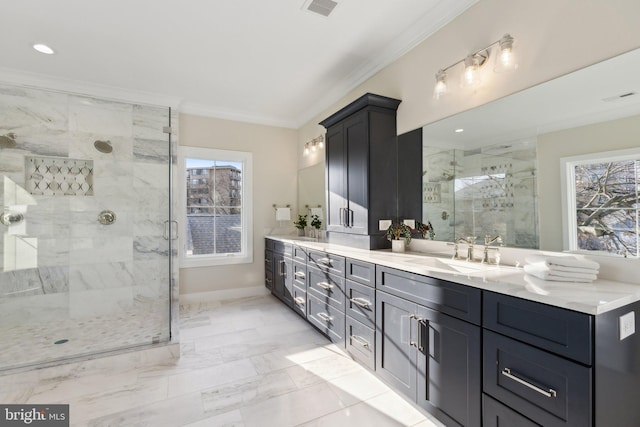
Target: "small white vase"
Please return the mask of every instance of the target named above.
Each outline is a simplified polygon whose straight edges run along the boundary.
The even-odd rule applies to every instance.
[[[392,252],[405,252],[405,245],[406,241],[403,239],[399,239],[401,240],[391,240],[392,246]]]
[[[297,235],[300,237],[304,237],[305,235],[305,230],[303,229],[297,229],[298,231],[297,230]]]

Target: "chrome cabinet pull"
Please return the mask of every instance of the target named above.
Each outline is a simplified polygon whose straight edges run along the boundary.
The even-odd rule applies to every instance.
[[[343,226],[345,225],[344,220],[345,219],[344,212],[344,208],[339,208],[339,217],[340,217],[339,221],[340,221],[339,225]]]
[[[350,298],[350,301],[355,304],[363,308],[369,309],[371,305],[370,301],[367,300],[363,298],[355,297],[357,298]]]
[[[354,211],[350,209],[347,209],[348,215],[347,221],[347,225],[350,227],[353,227],[354,219]]]
[[[298,305],[304,305],[306,301],[305,300],[303,297],[296,297],[295,299],[294,297],[294,302]]]
[[[414,341],[412,339],[411,333],[412,329],[411,327],[412,319],[414,319],[417,317],[413,314],[412,314],[408,316],[409,321],[408,323],[409,327],[408,344],[408,345],[412,347],[416,347],[417,345],[418,344]]]
[[[329,322],[334,318],[325,313],[318,313],[318,315],[317,316],[324,320],[324,321]]]
[[[423,339],[423,330],[426,331],[428,330],[428,320],[421,318],[417,318],[418,322],[418,339],[417,348],[421,353],[425,354],[425,349]]]
[[[298,271],[294,273],[294,276],[301,278],[305,278],[305,276],[306,276],[304,272],[302,272]]]
[[[319,287],[326,290],[330,290],[333,289],[334,285],[326,282],[318,282],[317,285]]]
[[[285,276],[285,261],[281,260],[279,262],[280,270],[279,272],[280,276]]]
[[[332,265],[331,264],[331,260],[329,258],[326,257],[318,259],[318,262],[328,266]]]
[[[366,348],[369,348],[369,342],[365,340],[365,339],[359,336],[355,335],[351,335],[351,339],[356,342],[362,346]]]
[[[557,392],[550,388],[547,391],[513,374],[510,368],[505,367],[501,372],[501,374],[543,395],[550,398],[557,396]]]

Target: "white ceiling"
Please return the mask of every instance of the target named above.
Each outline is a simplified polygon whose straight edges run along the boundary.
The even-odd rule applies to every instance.
[[[328,18],[303,10],[304,0],[115,0],[98,2],[94,0],[3,0],[0,40],[0,80],[18,80],[24,84],[46,84],[55,88],[116,97],[133,92],[138,99],[166,99],[184,112],[286,127],[297,128],[359,84],[440,28],[479,0],[341,0]],[[37,42],[47,44],[57,51],[55,55],[38,54],[30,45]]]

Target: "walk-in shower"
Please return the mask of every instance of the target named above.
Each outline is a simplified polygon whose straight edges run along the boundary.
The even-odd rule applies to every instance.
[[[170,108],[113,101],[74,94],[0,84],[0,262],[0,371],[156,344],[170,342],[177,309],[171,298],[176,295],[173,240],[167,231],[171,222],[171,176],[178,124],[171,116]]]

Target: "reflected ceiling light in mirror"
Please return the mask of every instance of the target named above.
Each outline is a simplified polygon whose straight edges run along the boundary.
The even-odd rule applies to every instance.
[[[55,53],[53,49],[50,47],[44,44],[40,43],[36,43],[31,47],[37,51],[44,54],[50,55]]]
[[[436,74],[436,83],[434,89],[434,99],[438,100],[448,92],[447,79],[447,72],[455,66],[463,63],[464,69],[462,74],[461,87],[472,87],[477,86],[480,82],[479,70],[488,61],[492,47],[497,45],[499,50],[496,60],[496,64],[494,71],[498,72],[514,70],[518,67],[513,49],[514,39],[510,34],[505,34],[502,38],[454,63],[446,67],[439,70]]]
[[[459,129],[455,129],[454,132],[456,133],[460,133],[464,132],[464,129],[462,128],[457,128]]]
[[[304,157],[305,156],[309,155],[310,153],[314,153],[318,151],[319,149],[323,149],[324,147],[324,135],[321,135],[305,143],[303,153]]]

